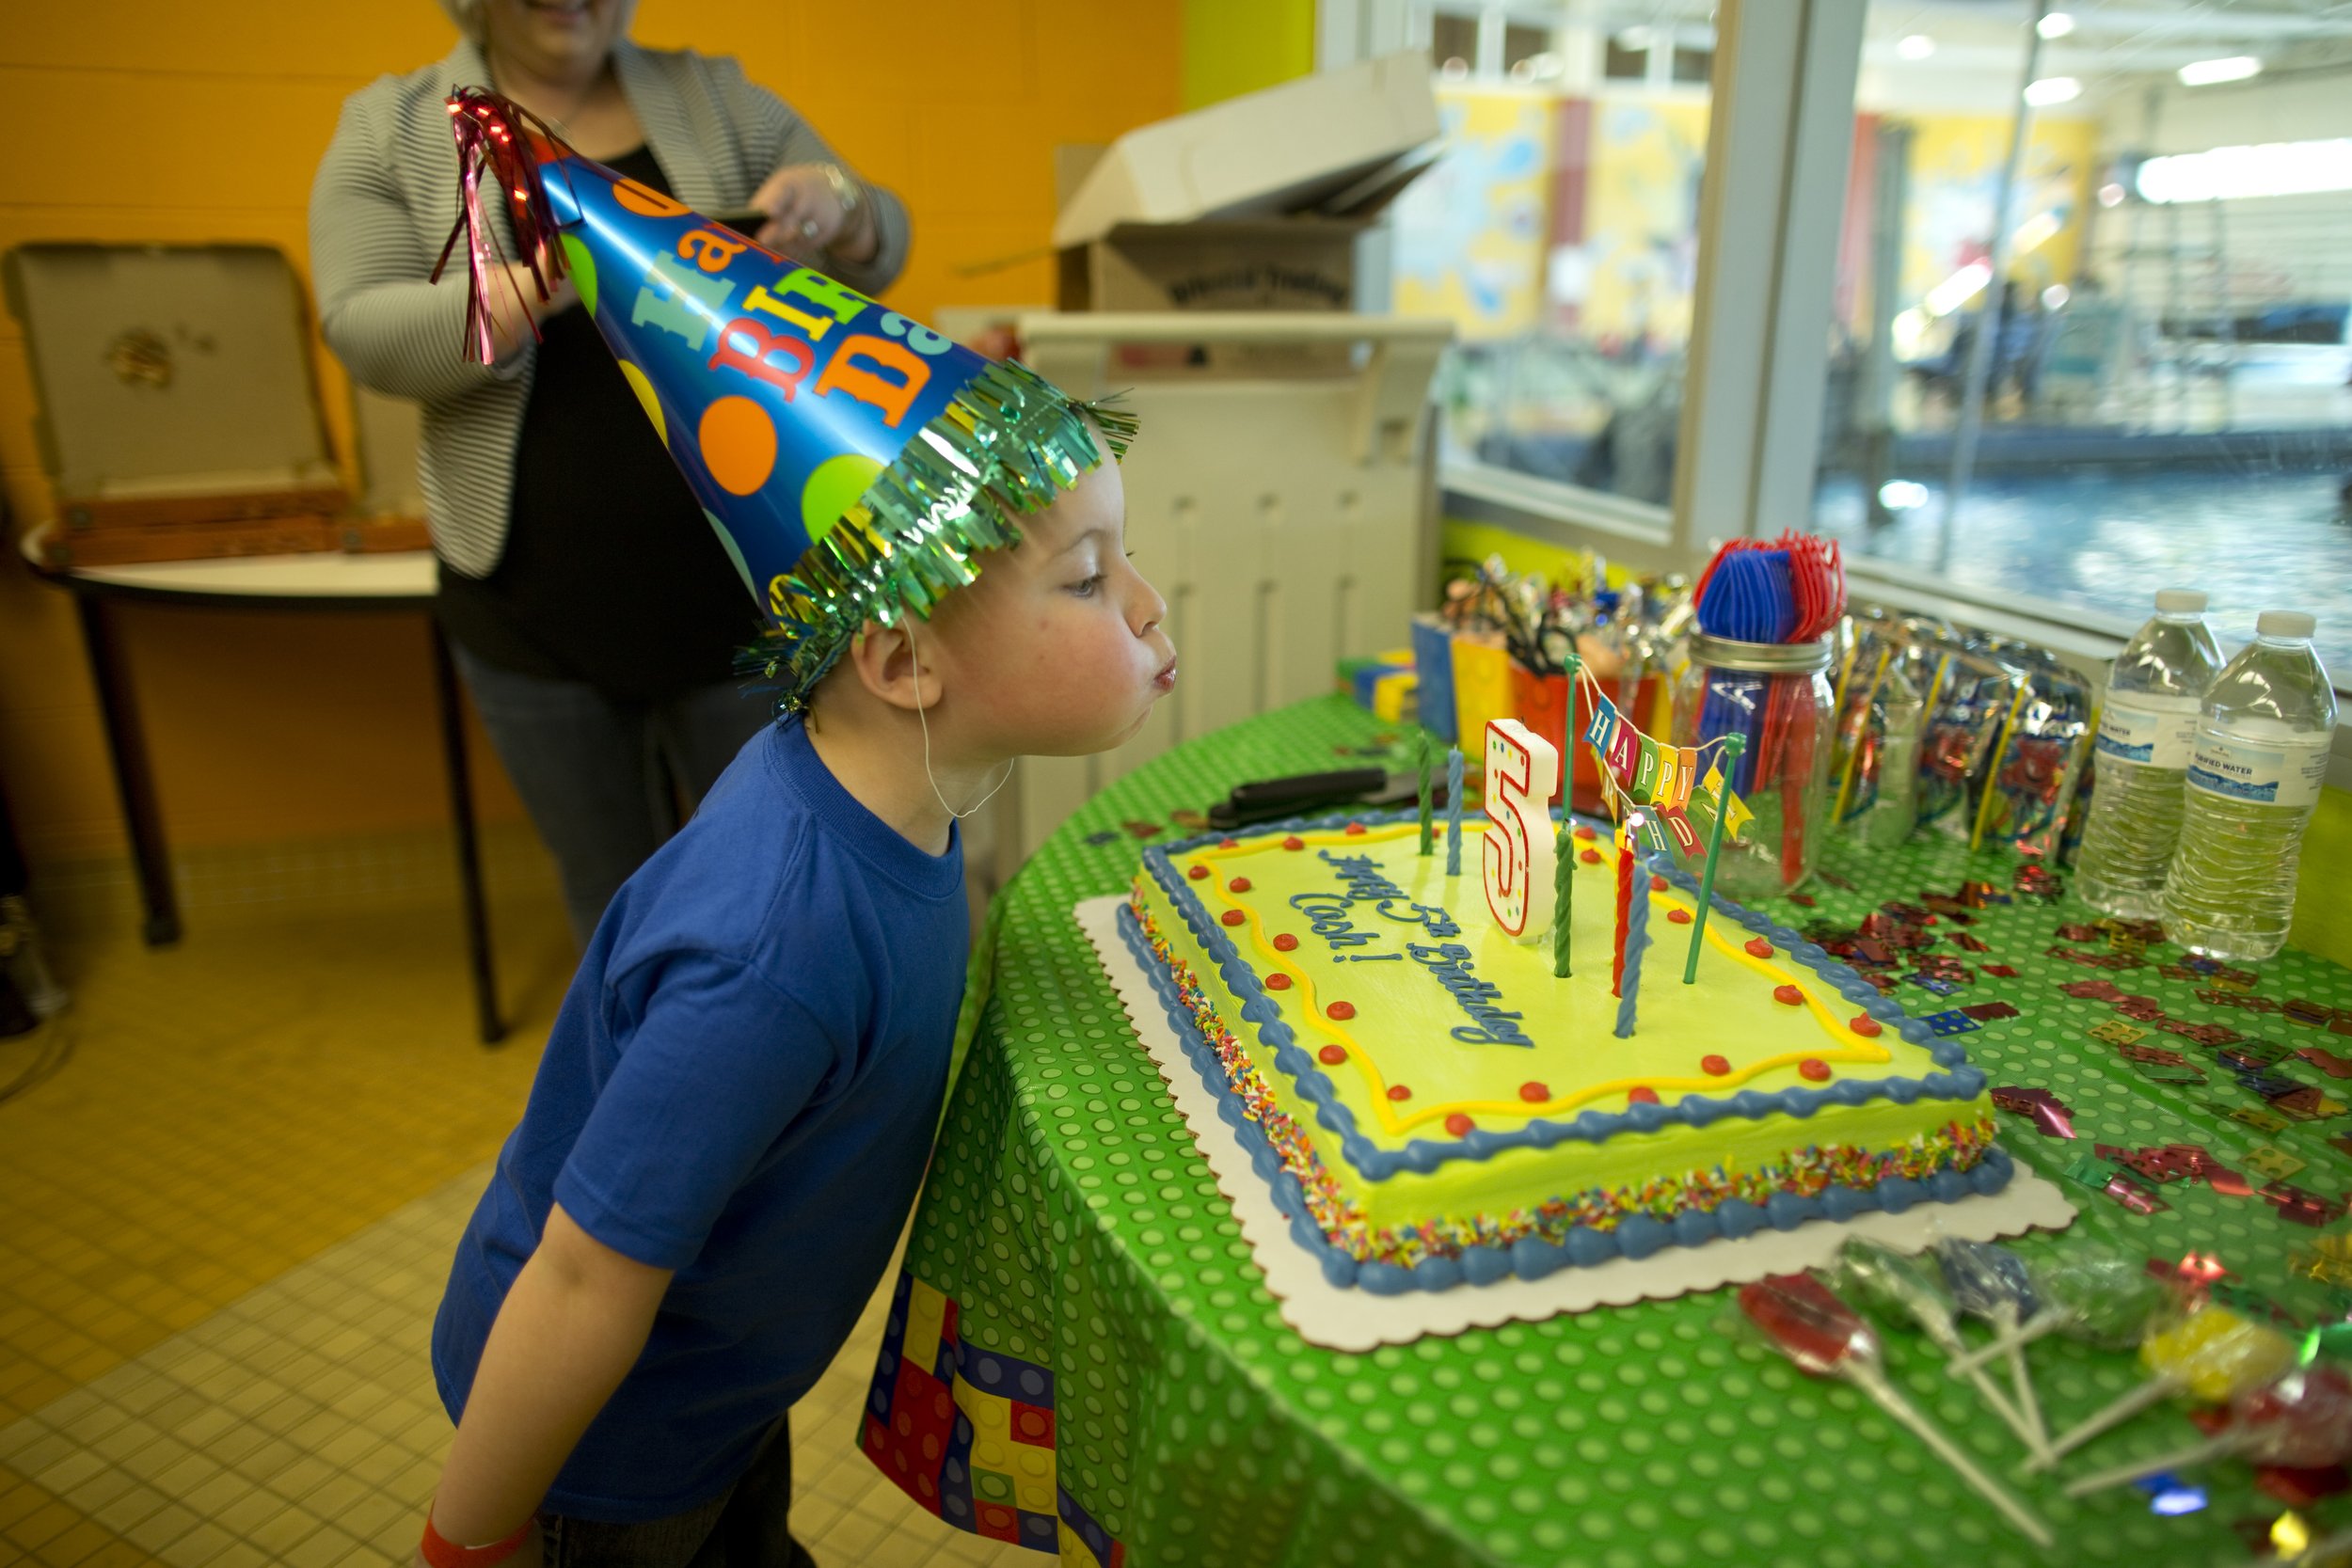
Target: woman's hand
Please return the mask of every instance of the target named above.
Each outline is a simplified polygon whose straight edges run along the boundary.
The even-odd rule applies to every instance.
[[[493,281],[490,309],[500,358],[503,360],[536,338],[531,328],[577,302],[579,295],[569,276],[553,282],[548,298],[541,299],[528,261],[509,261],[504,263],[505,282]],[[518,300],[527,308],[527,313],[515,309]]]
[[[753,198],[752,206],[771,218],[754,239],[766,247],[801,259],[812,259],[821,254],[854,263],[870,261],[878,248],[871,200],[859,201],[853,214],[846,211],[824,164],[787,165],[774,172]]]

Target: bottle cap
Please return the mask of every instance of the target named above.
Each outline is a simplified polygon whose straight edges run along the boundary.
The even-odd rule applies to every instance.
[[[2161,612],[2181,614],[2204,612],[2208,603],[2208,594],[2201,591],[2168,589],[2157,592],[2154,601],[2156,610]]]
[[[2287,640],[2309,640],[2317,626],[2315,618],[2312,613],[2288,610],[2265,610],[2259,615],[2256,629],[2259,637]]]

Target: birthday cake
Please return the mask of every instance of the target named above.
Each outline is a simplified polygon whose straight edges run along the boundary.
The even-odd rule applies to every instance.
[[[1466,875],[1448,875],[1445,847],[1424,856],[1414,820],[1296,824],[1148,849],[1120,923],[1186,1052],[1329,1282],[1382,1293],[1482,1285],[1778,1228],[2000,1190],[2013,1167],[1995,1146],[1985,1079],[1937,1020],[1915,1019],[1820,947],[1756,913],[1714,898],[1692,984],[1683,980],[1698,886],[1669,863],[1578,827],[1567,883],[1569,976],[1555,976],[1553,943],[1516,941],[1489,908],[1478,871],[1484,822],[1465,828]],[[1620,855],[1636,857],[1624,903],[1644,899],[1648,961],[1614,993]]]

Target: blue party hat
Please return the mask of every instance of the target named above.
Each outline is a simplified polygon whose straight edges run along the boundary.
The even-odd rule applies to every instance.
[[[1019,543],[1018,515],[1041,510],[1103,460],[1089,417],[1119,457],[1136,428],[1130,414],[1073,400],[1017,362],[993,362],[819,272],[779,256],[671,198],[574,152],[526,111],[484,89],[464,88],[448,102],[462,159],[462,215],[471,283],[467,351],[486,363],[496,353],[492,318],[505,277],[492,204],[501,208],[541,289],[567,276],[772,628],[754,663],[780,683],[786,707],[798,707],[862,626],[929,613],[941,595],[976,579],[981,553]]]

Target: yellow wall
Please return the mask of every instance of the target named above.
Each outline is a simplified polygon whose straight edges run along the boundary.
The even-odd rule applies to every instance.
[[[1610,96],[1593,103],[1592,157],[1586,196],[1585,236],[1593,271],[1581,325],[1593,337],[1645,337],[1661,345],[1678,346],[1689,339],[1692,309],[1691,263],[1697,234],[1697,182],[1708,137],[1709,104],[1702,101]]]
[[[1914,303],[1982,252],[1998,180],[2008,154],[2011,123],[2005,118],[1951,116],[1907,117],[1913,128],[1910,202],[1900,273],[1904,303]],[[2030,250],[2012,251],[2010,273],[2036,289],[2074,277],[2094,172],[2097,127],[2091,120],[2037,118],[2031,126],[2015,209],[2021,226],[2042,212],[2059,213],[2064,221],[2056,235]]]
[[[1183,0],[1182,107],[1189,111],[1311,73],[1315,60],[1313,0]],[[1124,9],[1115,8],[1101,14],[1124,15]]]
[[[342,98],[373,77],[439,58],[453,36],[430,0],[360,6],[282,0],[205,7],[154,0],[11,5],[0,40],[0,246],[38,239],[271,242],[307,269],[305,210],[310,179]],[[967,279],[959,267],[1042,246],[1052,222],[1052,147],[1100,141],[1178,110],[1180,39],[1196,24],[1177,0],[1131,0],[1110,11],[1080,0],[904,0],[882,12],[790,0],[644,0],[633,32],[643,42],[730,51],[808,116],[851,163],[905,197],[915,216],[914,255],[892,302],[920,317],[946,302],[1048,302],[1052,279],[1045,261]],[[422,626],[415,617],[251,616],[131,606],[120,614],[144,705],[167,831],[180,845],[251,842],[420,827],[444,819]],[[11,561],[0,561],[0,768],[29,853],[48,861],[119,851],[122,840],[91,689],[69,603]],[[31,435],[32,393],[18,324],[0,312],[0,470],[19,527],[48,513]],[[338,442],[348,451],[340,373],[323,371]],[[515,815],[511,794],[494,778],[484,803],[492,816]],[[1252,20],[1253,7],[1209,8]]]
[[[1534,331],[1542,324],[1556,100],[1537,93],[1442,83],[1436,93],[1447,149],[1444,157],[1403,193],[1394,212],[1393,309],[1400,313],[1451,318],[1465,341],[1505,341]]]
[[[2296,918],[2289,936],[2294,946],[2352,967],[2352,902],[2346,899],[2344,890],[2352,881],[2352,793],[2331,788],[2324,791],[2307,834],[2299,872]]]

